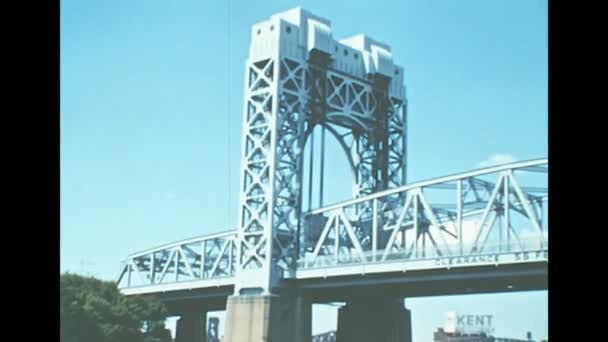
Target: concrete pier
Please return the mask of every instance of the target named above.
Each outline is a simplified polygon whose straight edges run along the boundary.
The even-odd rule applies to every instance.
[[[176,331],[175,342],[206,342],[206,312],[202,311],[184,313],[178,320],[176,326]]]
[[[311,342],[311,303],[301,297],[286,295],[258,295],[244,296],[230,296],[227,301],[225,334],[223,342]]]
[[[338,316],[338,329],[336,338],[336,342],[412,342],[411,325],[411,312],[404,307],[403,300],[389,299],[358,299],[349,301],[345,306],[339,309]]]

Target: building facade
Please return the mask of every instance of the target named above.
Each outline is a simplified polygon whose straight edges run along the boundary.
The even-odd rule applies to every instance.
[[[495,337],[490,335],[482,334],[462,334],[457,332],[453,333],[446,333],[443,328],[439,328],[434,334],[433,342],[536,342],[531,339],[531,336],[528,332],[528,338],[526,339],[505,338],[501,337]]]
[[[312,338],[312,342],[335,342],[336,340],[336,332],[334,331],[330,331],[325,333],[314,335]]]

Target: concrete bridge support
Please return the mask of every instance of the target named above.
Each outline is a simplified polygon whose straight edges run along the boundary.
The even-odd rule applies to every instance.
[[[356,299],[350,301],[338,311],[338,326],[336,338],[336,342],[412,342],[411,323],[411,316],[410,311],[405,308],[402,300],[388,299]]]
[[[176,324],[176,331],[175,342],[206,342],[206,311],[191,311],[181,315]]]
[[[311,333],[311,326],[312,304],[303,297],[283,294],[281,295],[270,295],[232,296],[228,298],[226,310],[226,321],[224,342],[310,342],[312,338]]]

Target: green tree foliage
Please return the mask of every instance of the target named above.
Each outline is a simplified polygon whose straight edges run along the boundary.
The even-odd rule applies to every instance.
[[[163,342],[170,341],[170,335],[164,326],[166,311],[162,303],[155,297],[132,296],[128,297],[121,295],[114,283],[103,281],[93,278],[87,278],[72,274],[62,274],[60,280],[60,308],[61,342],[141,342],[154,341]]]

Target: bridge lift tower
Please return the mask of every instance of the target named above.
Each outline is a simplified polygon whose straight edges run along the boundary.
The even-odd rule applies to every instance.
[[[299,232],[303,201],[304,150],[307,143],[311,145],[311,162],[316,157],[323,163],[324,156],[315,156],[312,148],[315,128],[321,129],[321,155],[324,148],[326,131],[335,138],[346,155],[352,173],[354,198],[406,184],[406,114],[407,102],[403,83],[404,69],[394,64],[389,46],[361,34],[339,41],[333,38],[329,21],[300,8],[296,8],[271,16],[268,20],[252,25],[249,58],[246,63],[243,120],[242,155],[237,240],[235,293],[227,301],[226,342],[263,341],[310,341],[310,313],[310,309],[284,279],[296,269],[301,236]],[[318,189],[322,197],[323,180]],[[313,192],[311,180],[308,194]]]

